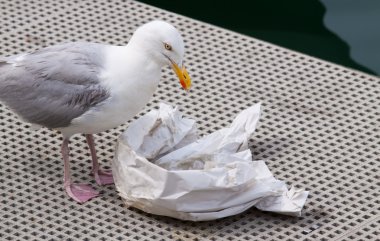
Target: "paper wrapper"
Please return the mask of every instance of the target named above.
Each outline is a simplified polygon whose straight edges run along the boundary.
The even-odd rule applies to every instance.
[[[230,127],[222,129],[199,139],[197,138],[195,120],[184,118],[178,109],[165,104],[161,104],[159,110],[153,110],[132,123],[119,139],[112,167],[116,187],[120,195],[127,205],[135,207],[149,213],[173,217],[177,219],[199,221],[216,219],[240,213],[254,206],[258,209],[300,217],[302,208],[309,192],[300,189],[293,188],[289,190],[284,182],[274,178],[264,161],[253,161],[248,145],[248,139],[255,130],[260,114],[260,104],[255,105],[241,112],[233,121]]]

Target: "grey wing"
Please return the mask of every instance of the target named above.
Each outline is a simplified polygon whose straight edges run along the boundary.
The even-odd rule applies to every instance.
[[[0,100],[3,102],[26,121],[32,123],[52,128],[65,127],[70,125],[71,121],[85,112],[92,107],[97,106],[109,97],[109,92],[101,84],[98,77],[100,72],[103,68],[103,54],[106,47],[105,45],[91,43],[68,43],[54,46],[42,49],[33,53],[8,57],[0,59]]]

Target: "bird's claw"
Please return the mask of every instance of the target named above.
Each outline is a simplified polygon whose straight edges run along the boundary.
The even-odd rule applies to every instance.
[[[99,192],[94,189],[89,185],[85,184],[75,184],[73,183],[66,186],[65,185],[65,189],[67,193],[71,198],[80,203],[82,203],[86,202],[91,199],[98,196],[99,194]]]
[[[95,179],[98,185],[106,185],[113,184],[114,182],[113,178],[112,171],[97,170],[99,171],[95,172],[92,172],[95,177]]]

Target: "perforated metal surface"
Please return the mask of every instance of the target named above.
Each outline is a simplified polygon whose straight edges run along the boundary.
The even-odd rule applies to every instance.
[[[208,240],[379,240],[379,161],[380,137],[379,131],[380,79],[300,54],[263,42],[132,1],[97,1],[93,0],[77,1],[33,0],[29,1],[0,1],[0,55],[8,55],[37,49],[43,46],[68,41],[84,40],[114,44],[125,44],[137,26],[154,19],[162,19],[171,22],[181,30],[186,42],[186,64],[195,84],[191,94],[182,92],[170,68],[164,70],[159,89],[148,108],[156,107],[160,101],[182,105],[185,113],[198,121],[202,134],[209,133],[227,125],[235,114],[260,100],[263,105],[263,113],[257,133],[252,137],[251,146],[255,159],[266,159],[269,167],[276,177],[311,191],[302,219],[261,212],[253,209],[239,215],[215,221],[197,223],[187,222],[146,214],[136,209],[124,207],[113,186],[96,187],[104,193],[101,197],[82,205],[76,204],[67,197],[62,189],[63,167],[59,151],[61,139],[57,133],[46,129],[34,132],[3,106],[0,110],[1,134],[0,149],[0,240]],[[95,183],[90,175],[90,156],[82,135],[71,139],[73,177],[79,181]],[[111,160],[116,139],[125,126],[96,135],[99,158],[106,161]]]

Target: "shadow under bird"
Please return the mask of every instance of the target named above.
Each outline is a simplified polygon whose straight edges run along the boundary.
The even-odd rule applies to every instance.
[[[63,134],[63,141],[61,149],[64,164],[64,187],[68,195],[78,202],[83,203],[100,194],[88,184],[73,183],[70,177],[69,158],[69,139],[73,134],[84,133],[91,153],[92,161],[92,172],[98,185],[113,184],[112,173],[100,169],[97,158],[92,134],[116,127],[126,122],[136,115],[148,102],[153,95],[160,80],[161,68],[167,65],[171,65],[185,91],[191,87],[191,79],[183,66],[184,42],[178,30],[168,23],[156,20],[145,24],[137,29],[126,46],[116,46],[94,43],[76,42],[57,45],[41,49],[35,52],[0,58],[0,101],[5,104],[23,120],[34,125],[58,130]]]

